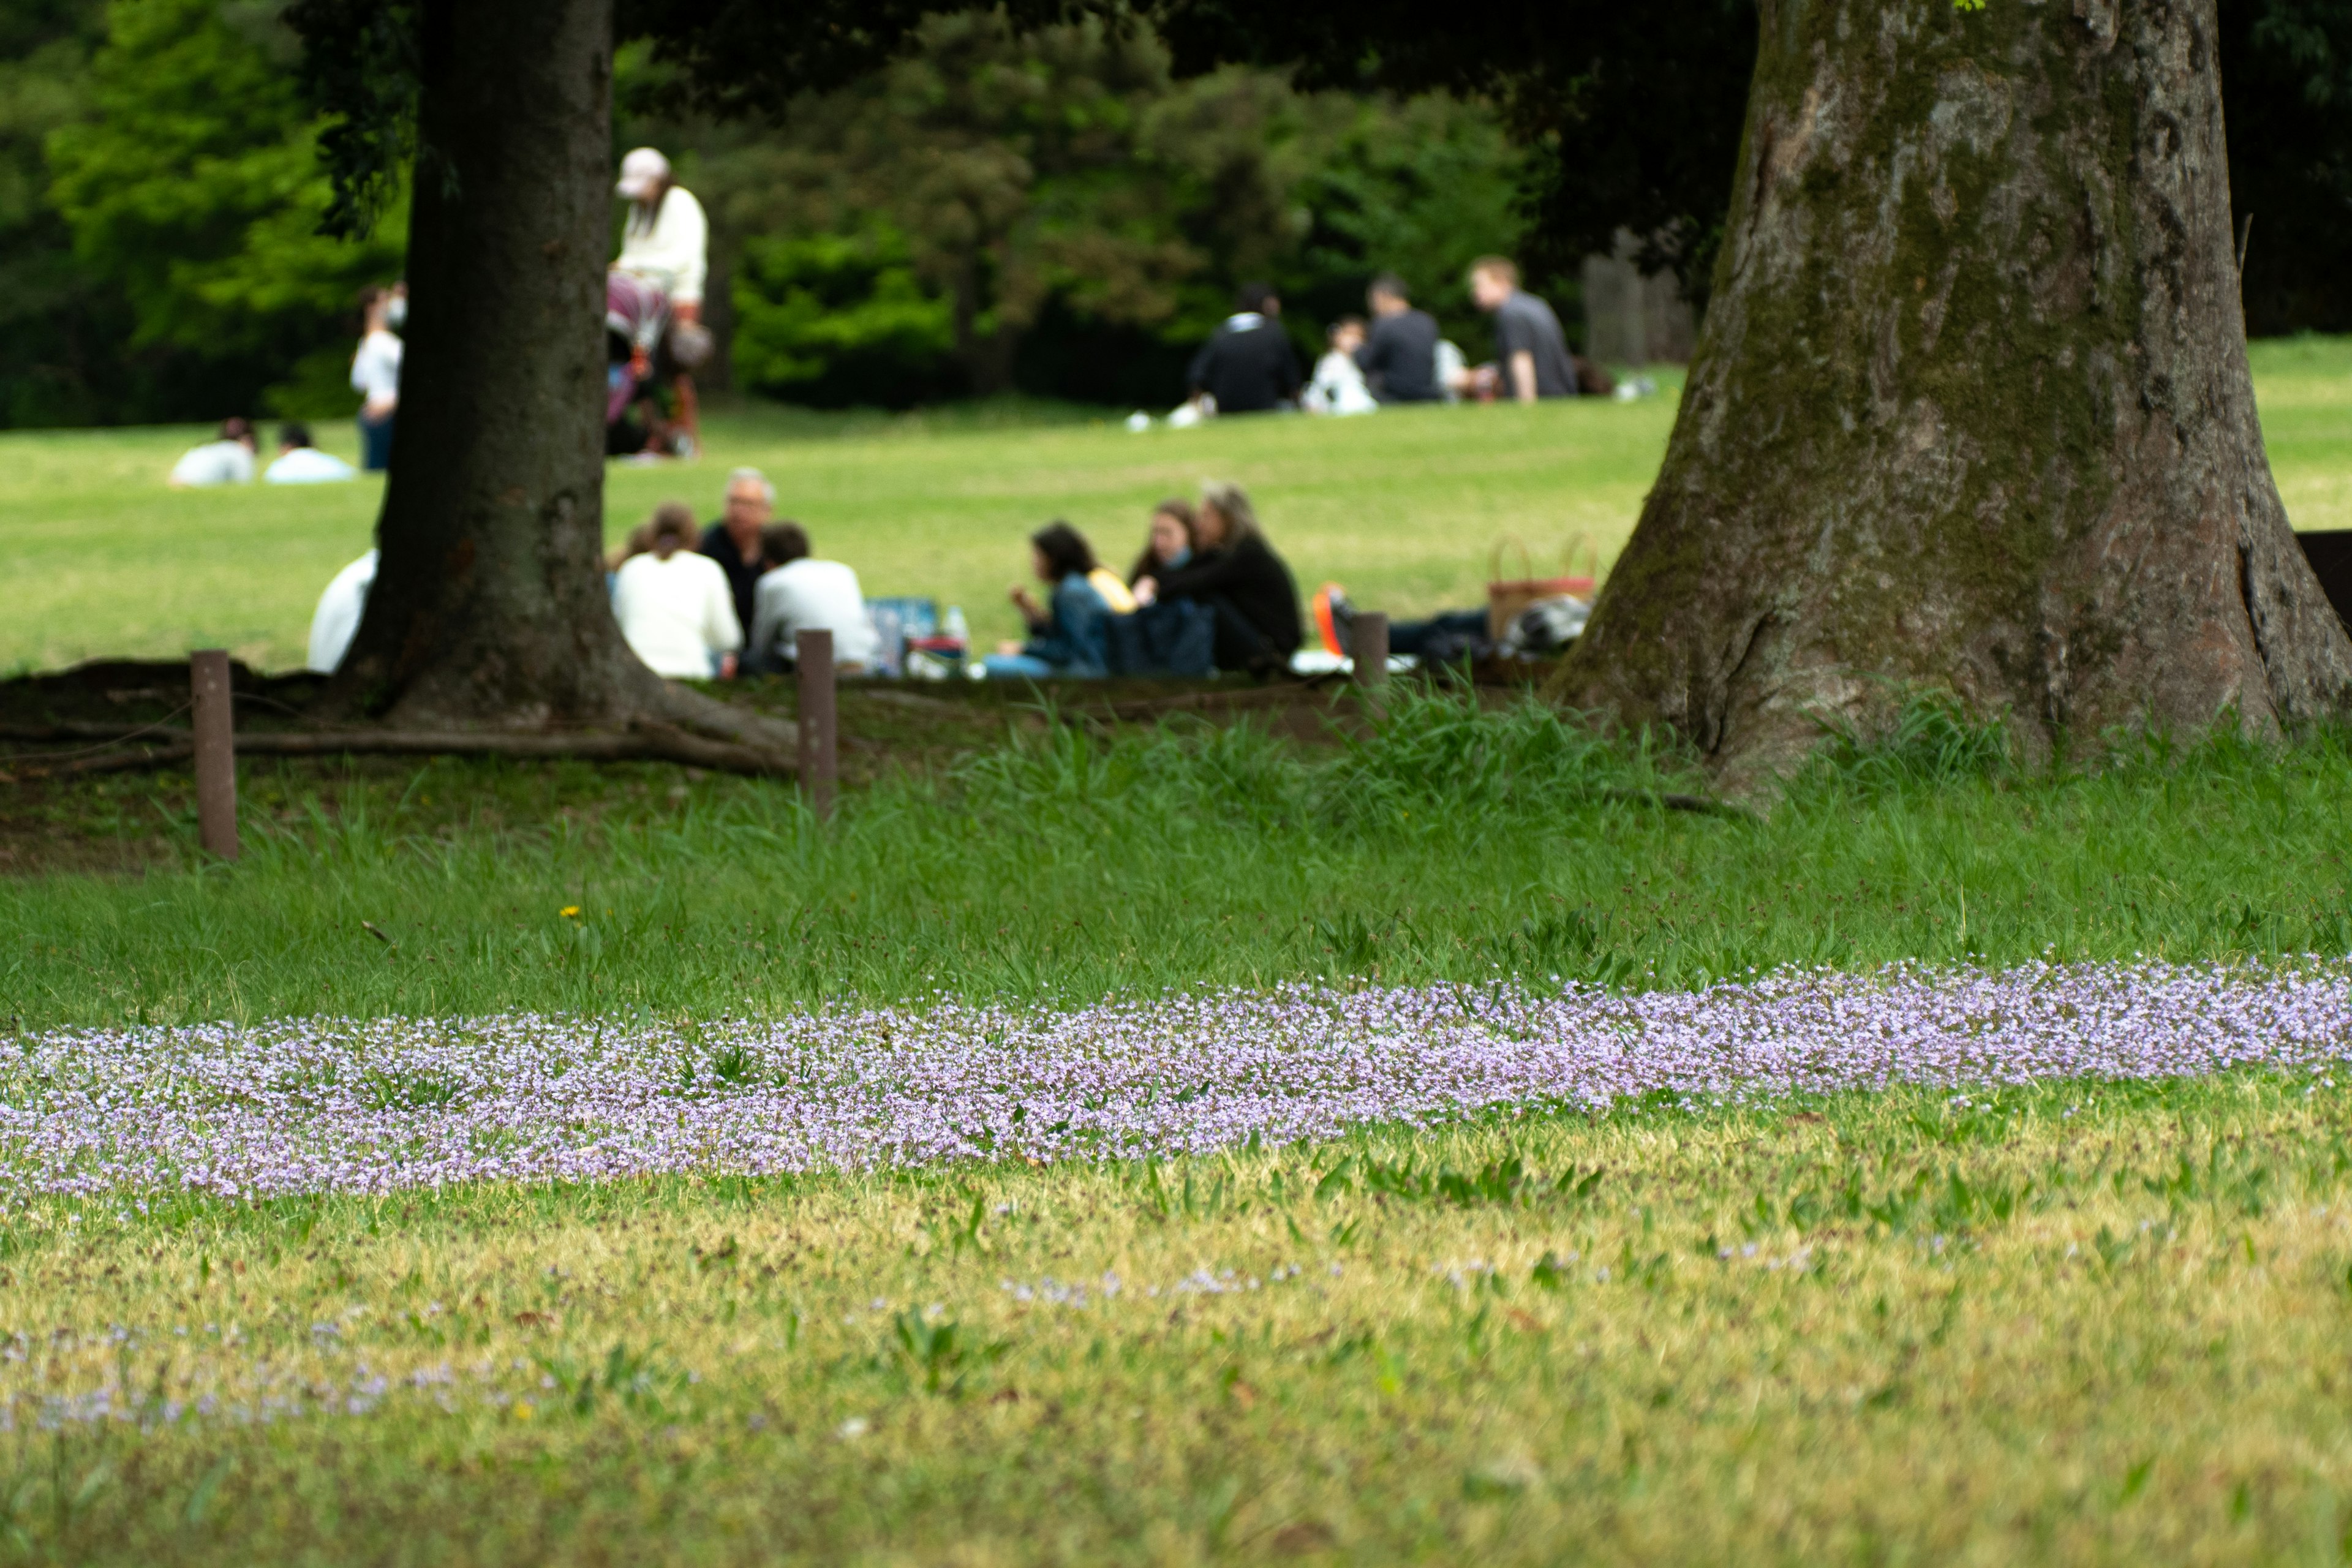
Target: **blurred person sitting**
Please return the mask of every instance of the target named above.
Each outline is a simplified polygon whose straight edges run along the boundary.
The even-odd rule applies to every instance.
[[[731,471],[725,486],[722,516],[705,529],[696,548],[723,569],[734,600],[740,625],[750,626],[756,617],[756,584],[770,564],[763,556],[764,530],[772,521],[775,487],[758,468],[741,467]]]
[[[1412,306],[1403,281],[1392,273],[1382,273],[1371,282],[1366,295],[1373,317],[1367,336],[1354,355],[1373,396],[1383,404],[1442,400],[1445,394],[1438,374],[1439,328],[1433,316]]]
[[[624,561],[614,576],[613,611],[626,643],[647,667],[664,678],[695,679],[732,678],[743,636],[726,574],[716,561],[694,551],[695,523],[690,509],[673,501],[657,508],[650,523],[650,552]]]
[[[1296,584],[1288,568],[1265,540],[1247,495],[1238,485],[1214,481],[1205,486],[1195,520],[1196,553],[1186,564],[1145,577],[1137,584],[1137,599],[1143,604],[1183,597],[1206,605],[1216,613],[1214,663],[1219,669],[1265,675],[1284,668],[1303,640]]]
[[[1307,413],[1329,416],[1351,416],[1376,412],[1380,406],[1368,386],[1366,377],[1354,356],[1365,342],[1366,331],[1363,320],[1350,316],[1334,322],[1327,335],[1328,352],[1318,360],[1313,377],[1302,395],[1301,406]]]
[[[373,548],[336,574],[317,604],[310,632],[306,668],[315,673],[331,674],[339,668],[358,628],[378,565],[379,552]]]
[[[280,426],[279,454],[263,473],[263,481],[272,484],[303,484],[341,482],[354,479],[357,471],[351,465],[315,447],[306,425],[289,420]]]
[[[1009,598],[1027,624],[1031,634],[1025,642],[1005,645],[983,660],[984,672],[992,679],[1099,678],[1107,674],[1108,625],[1112,612],[1092,579],[1099,565],[1086,538],[1066,521],[1055,521],[1030,536],[1034,575],[1052,588],[1048,605],[1041,606],[1025,584],[1010,589]]]
[[[175,462],[167,482],[173,489],[206,488],[254,480],[257,441],[252,423],[239,416],[224,420],[215,439],[191,448]]]
[[[1237,292],[1237,310],[1216,328],[1190,365],[1187,383],[1198,407],[1206,400],[1219,415],[1266,412],[1295,405],[1302,382],[1297,354],[1279,321],[1281,302],[1268,285],[1250,282]]]
[[[1488,256],[1474,263],[1469,275],[1470,289],[1478,308],[1495,317],[1496,370],[1501,395],[1526,405],[1541,398],[1573,397],[1580,392],[1577,373],[1558,318],[1545,300],[1520,289],[1517,266],[1506,258]],[[1475,390],[1476,371],[1466,373],[1474,384],[1464,390]]]
[[[787,521],[764,529],[762,554],[770,568],[758,579],[751,631],[745,658],[751,670],[765,673],[789,669],[796,666],[798,632],[825,629],[833,634],[835,667],[842,674],[862,674],[873,666],[880,644],[866,606],[856,573],[845,563],[813,558],[809,535],[799,523]]]
[[[387,469],[398,399],[398,383],[404,345],[396,331],[405,321],[406,294],[404,282],[387,287],[371,285],[359,295],[364,330],[353,359],[350,378],[352,388],[364,399],[357,416],[362,449],[362,469],[377,473]]]
[[[1150,516],[1146,545],[1128,577],[1131,585],[1188,564],[1194,554],[1196,520],[1193,507],[1184,500],[1172,498],[1158,503]]]

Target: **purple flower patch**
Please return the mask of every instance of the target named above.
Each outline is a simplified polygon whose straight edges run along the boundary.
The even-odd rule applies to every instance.
[[[56,1031],[26,1037],[0,1065],[0,1194],[380,1193],[484,1181],[598,1181],[667,1173],[762,1173],[1000,1159],[1103,1160],[1329,1136],[1362,1124],[1447,1121],[1500,1108],[1596,1110],[1659,1090],[1699,1104],[1908,1084],[1955,1087],[2200,1076],[2242,1068],[2314,1070],[2352,1056],[2352,971],[2340,964],[2256,968],[2147,964],[1937,973],[1904,966],[1868,975],[1787,972],[1693,992],[1619,995],[1580,986],[1543,994],[1503,984],[1186,994],[1056,1012],[949,1004],[684,1026],[521,1016],[469,1019],[290,1020],[243,1026]]]

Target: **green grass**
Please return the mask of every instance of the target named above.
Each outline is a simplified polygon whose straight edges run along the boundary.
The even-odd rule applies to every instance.
[[[1969,1098],[1909,1089],[1756,1110],[1515,1117],[1171,1163],[511,1188],[249,1205],[183,1198],[39,1200],[0,1216],[0,1557],[39,1563],[1559,1563],[2343,1561],[2352,1551],[2341,1342],[2352,1298],[2352,1091],[2252,1074],[2147,1087],[2063,1083]],[[852,692],[850,726],[908,724],[887,771],[820,828],[790,788],[657,766],[246,763],[246,859],[201,862],[184,777],[123,775],[26,789],[29,828],[151,848],[145,875],[0,877],[0,1035],[71,1023],[498,1012],[768,1014],[854,999],[1006,995],[1046,1004],[1204,982],[1573,976],[1621,986],[1684,985],[1770,966],[2352,952],[2352,748],[2334,731],[2281,747],[2147,741],[2059,773],[2017,767],[1990,731],[1922,702],[1887,736],[1843,738],[1758,816],[1665,811],[1655,790],[1691,786],[1675,755],[1598,739],[1533,705],[1494,711],[1404,689],[1311,745],[1247,725],[1097,731],[1020,712],[919,710]],[[696,469],[614,472],[615,521],[737,460],[762,461],[873,586],[993,595],[1027,523],[1052,510],[1120,540],[1153,495],[1217,471],[1256,484],[1304,578],[1332,569],[1402,606],[1473,596],[1487,531],[1625,527],[1664,437],[1664,405],[1578,405],[1130,437],[1032,408],[890,420],[746,413]],[[32,664],[226,640],[267,664],[293,657],[317,584],[359,547],[367,490],[180,497],[153,485],[183,432],[0,439],[0,550],[18,600],[1,657]],[[2268,437],[2299,523],[2352,523],[2352,344],[2257,345]],[[315,1413],[264,1425],[145,1418],[211,1396],[230,1405],[292,1395]],[[1126,1289],[1085,1310],[1018,1300],[1003,1282],[1101,1279]],[[40,1404],[104,1392],[135,1418],[44,1429]],[[1538,1183],[1384,1183],[1382,1170],[1495,1174],[1517,1160]],[[1165,1288],[1203,1268],[1263,1288],[1178,1298]],[[392,1394],[368,1414],[314,1412],[380,1377]]]
[[[2332,733],[2279,751],[2219,739],[2181,755],[2154,745],[2061,775],[2015,770],[1976,731],[1926,706],[1894,741],[1837,749],[1760,819],[1663,811],[1640,792],[1677,779],[1674,761],[1599,740],[1532,702],[1499,713],[1400,691],[1386,718],[1337,748],[1306,752],[1250,728],[1091,735],[1068,726],[1025,731],[941,774],[895,778],[850,795],[839,822],[820,831],[789,787],[644,770],[565,804],[565,772],[452,762],[349,784],[315,807],[316,775],[249,770],[248,854],[236,867],[197,866],[184,795],[126,801],[133,829],[161,822],[190,868],[132,880],[74,877],[0,880],[0,997],[28,1022],[543,1010],[608,1015],[646,1009],[771,1014],[832,1001],[950,994],[1056,1000],[1202,983],[1258,986],[1297,975],[1586,977],[1618,985],[1679,985],[1786,963],[1869,967],[1903,957],[1946,963],[2352,952],[2352,885],[2343,826],[2352,816],[2352,759]]]
[[[1534,408],[1420,408],[1355,420],[1235,419],[1194,431],[1130,435],[1101,412],[1015,404],[903,416],[824,416],[760,405],[710,416],[705,458],[694,464],[607,469],[606,531],[615,541],[662,500],[681,500],[715,517],[725,474],[739,463],[762,467],[779,485],[778,512],[806,523],[821,551],[856,566],[869,594],[924,594],[963,605],[982,638],[1019,635],[1004,592],[1027,574],[1026,534],[1055,516],[1073,521],[1122,571],[1140,550],[1150,504],[1170,494],[1193,495],[1204,478],[1234,478],[1252,488],[1270,532],[1307,590],[1336,576],[1370,601],[1408,612],[1480,604],[1492,545],[1522,539],[1539,565],[1556,563],[1570,536],[1581,533],[1612,556],[1629,530],[1661,456],[1674,405],[1664,396],[1629,405],[1592,401]],[[315,599],[333,573],[370,544],[381,484],[173,493],[161,484],[172,460],[201,431],[150,430],[0,435],[0,565],[18,595],[0,627],[0,669],[58,667],[94,657],[180,658],[193,646],[224,646],[258,668],[299,666]],[[349,428],[321,427],[330,449],[354,445]]]
[[[693,465],[608,471],[607,530],[615,539],[663,500],[680,499],[714,516],[724,472],[741,462],[764,467],[779,482],[781,511],[806,522],[823,551],[856,565],[871,593],[921,593],[964,605],[983,638],[1017,632],[1003,594],[1026,570],[1023,538],[1047,518],[1067,517],[1122,567],[1139,546],[1148,505],[1216,476],[1248,484],[1303,586],[1339,578],[1364,601],[1404,614],[1479,603],[1493,546],[1516,538],[1548,566],[1572,535],[1584,535],[1610,560],[1629,532],[1662,455],[1674,412],[1670,395],[1639,403],[1392,411],[1365,420],[1234,420],[1190,433],[1127,434],[1109,412],[1016,403],[903,416],[821,415],[759,405],[712,415],[707,458]],[[92,657],[180,658],[192,646],[225,646],[258,668],[299,665],[315,598],[334,572],[369,544],[380,489],[373,479],[341,487],[180,494],[162,487],[170,461],[202,431],[173,429],[0,434],[0,574],[11,585],[10,615],[0,618],[0,669],[57,668]],[[2279,486],[2298,528],[2352,528],[2352,339],[2308,338],[2253,344],[2256,384]],[[352,455],[349,426],[320,426],[327,447]]]
[[[2158,1088],[2064,1085],[1972,1098],[1906,1090],[1757,1112],[1538,1119],[1150,1165],[971,1168],[908,1175],[452,1192],[257,1205],[43,1204],[9,1216],[0,1322],[16,1335],[0,1370],[20,1425],[0,1438],[0,1550],[23,1562],[82,1563],[1259,1563],[2339,1562],[2352,1538],[2352,1458],[2343,1423],[2352,1099],[2343,1088],[2250,1076]],[[295,1397],[313,1413],[264,1426],[192,1418],[38,1429],[40,1403],[110,1389],[120,1408]],[[1516,1159],[1541,1178],[1465,1204],[1377,1176],[1403,1163],[1476,1176]],[[1124,1289],[1081,1310],[1015,1299],[1003,1282],[1097,1281],[1109,1270]],[[1199,1268],[1262,1285],[1215,1297],[1165,1289]],[[391,1390],[364,1415],[331,1408],[377,1377]]]

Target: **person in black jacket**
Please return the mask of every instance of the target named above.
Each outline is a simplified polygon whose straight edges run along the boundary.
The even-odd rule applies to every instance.
[[[1251,282],[1239,290],[1236,312],[1220,325],[1192,360],[1188,377],[1191,394],[1213,396],[1218,414],[1264,412],[1295,405],[1303,382],[1297,356],[1279,321],[1280,302],[1267,284]]]
[[[1436,380],[1435,358],[1440,331],[1433,317],[1411,305],[1403,282],[1391,272],[1378,276],[1368,289],[1368,302],[1373,317],[1367,339],[1354,354],[1374,396],[1382,404],[1440,400],[1444,394]]]
[[[1187,564],[1138,581],[1135,593],[1139,604],[1184,597],[1210,606],[1216,614],[1213,661],[1218,668],[1265,675],[1286,668],[1303,637],[1295,581],[1288,568],[1265,540],[1246,494],[1236,484],[1213,483],[1205,486],[1195,522],[1196,553]]]

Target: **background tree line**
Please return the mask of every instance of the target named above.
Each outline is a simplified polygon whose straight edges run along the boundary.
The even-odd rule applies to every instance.
[[[1268,277],[1282,291],[1303,352],[1379,268],[1397,268],[1465,347],[1484,342],[1459,285],[1462,265],[1483,250],[1519,251],[1577,331],[1572,267],[1622,220],[1656,237],[1651,258],[1703,295],[1755,46],[1753,10],[1741,0],[1679,0],[1675,20],[1612,42],[1608,73],[1567,64],[1545,91],[1481,95],[1444,59],[1386,58],[1381,75],[1346,80],[1245,67],[1184,72],[1184,41],[1072,25],[1019,37],[989,12],[935,17],[912,54],[841,88],[786,102],[771,122],[716,122],[680,112],[671,68],[634,49],[620,60],[615,142],[664,145],[713,217],[714,309],[735,385],[802,402],[894,404],[1006,390],[1129,405],[1173,401],[1185,359],[1244,277]],[[216,417],[229,411],[341,412],[355,289],[400,270],[400,214],[351,245],[315,234],[330,198],[279,0],[18,0],[0,11],[0,425],[65,425]],[[2244,287],[2251,331],[2352,330],[2352,0],[2222,0],[2234,205],[2256,217]]]

